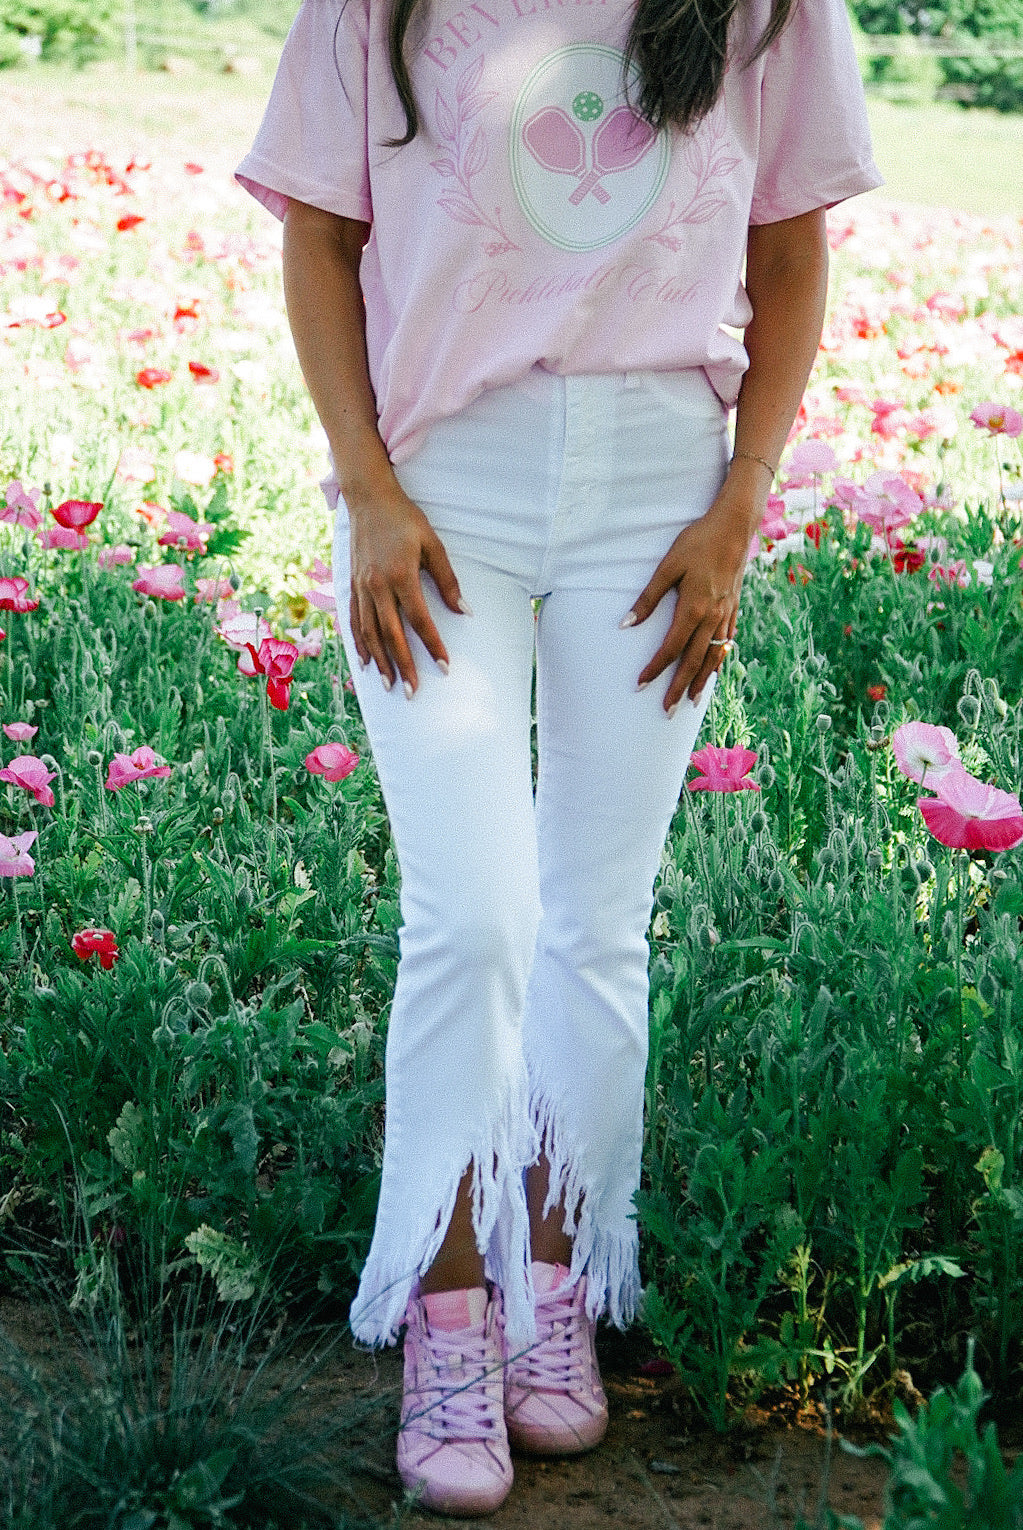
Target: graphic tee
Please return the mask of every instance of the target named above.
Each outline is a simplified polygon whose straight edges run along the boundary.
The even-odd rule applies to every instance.
[[[638,79],[622,73],[633,4],[617,0],[429,0],[415,14],[405,42],[421,129],[409,146],[388,147],[406,128],[388,61],[388,0],[304,0],[284,47],[264,119],[236,178],[280,219],[292,198],[372,226],[361,264],[369,362],[382,436],[395,464],[411,456],[431,424],[461,410],[485,389],[516,382],[536,366],[565,375],[702,367],[724,403],[733,404],[749,357],[731,328],[743,328],[752,314],[741,280],[748,226],[794,217],[880,185],[844,0],[797,0],[789,23],[773,46],[752,64],[745,64],[770,17],[770,0],[746,0],[734,22],[723,96],[694,132],[656,131],[632,110]]]

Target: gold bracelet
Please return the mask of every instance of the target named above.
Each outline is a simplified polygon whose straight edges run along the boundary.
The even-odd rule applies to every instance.
[[[732,456],[733,461],[737,458],[753,461],[759,463],[768,469],[773,479],[778,471],[777,467],[772,465],[768,460],[755,454],[741,451],[733,451]]]

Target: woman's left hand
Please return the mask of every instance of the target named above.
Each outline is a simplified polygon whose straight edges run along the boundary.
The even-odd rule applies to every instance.
[[[695,702],[711,674],[718,669],[736,630],[740,596],[751,535],[762,514],[762,505],[725,487],[704,516],[686,526],[679,534],[621,625],[630,627],[646,620],[672,588],[677,591],[674,617],[662,643],[637,679],[642,689],[673,664],[677,665],[662,704],[670,715],[686,691]]]

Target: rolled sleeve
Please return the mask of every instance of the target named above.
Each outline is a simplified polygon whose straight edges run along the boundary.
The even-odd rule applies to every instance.
[[[277,218],[283,219],[291,198],[333,213],[364,222],[373,221],[368,164],[367,89],[368,6],[365,0],[304,0],[286,41],[264,115],[251,149],[234,172],[238,182]]]
[[[879,186],[884,181],[874,162],[862,84],[844,0],[796,0],[790,20],[764,58],[758,155],[750,220],[754,225],[778,221],[825,207]]]

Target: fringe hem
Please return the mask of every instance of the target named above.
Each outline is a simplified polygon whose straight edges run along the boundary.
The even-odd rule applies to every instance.
[[[403,1207],[380,1218],[349,1318],[353,1338],[374,1348],[395,1343],[403,1326],[408,1303],[421,1274],[430,1268],[441,1246],[454,1209],[458,1188],[467,1168],[473,1167],[473,1221],[478,1247],[485,1260],[487,1275],[503,1292],[506,1333],[515,1344],[535,1343],[536,1333],[529,1247],[529,1230],[523,1182],[524,1167],[536,1161],[540,1147],[527,1108],[527,1088],[524,1081],[510,1093],[497,1121],[468,1148],[449,1177],[440,1200],[414,1210]],[[401,1229],[400,1240],[391,1235],[395,1224]]]
[[[549,1187],[543,1211],[545,1217],[564,1199],[565,1213],[563,1231],[573,1239],[571,1276],[587,1275],[587,1314],[592,1320],[605,1315],[614,1326],[624,1330],[634,1319],[642,1297],[638,1257],[638,1227],[634,1217],[618,1218],[616,1226],[600,1226],[594,1208],[600,1197],[595,1186],[588,1185],[581,1155],[571,1151],[553,1099],[539,1088],[531,1095],[530,1114],[537,1137],[549,1164]]]

